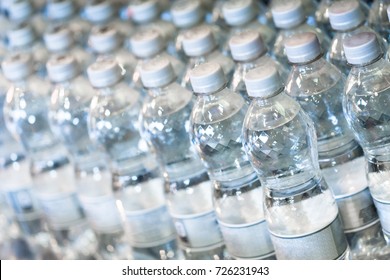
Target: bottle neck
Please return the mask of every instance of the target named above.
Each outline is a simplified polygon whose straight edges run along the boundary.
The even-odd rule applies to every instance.
[[[312,59],[305,62],[299,63],[290,63],[292,64],[294,69],[296,69],[300,71],[305,71],[305,73],[308,73],[316,71],[328,62],[323,58],[323,53],[320,53],[319,55]]]
[[[384,60],[383,55],[382,53],[379,55],[374,59],[368,62],[360,64],[352,65],[351,73],[355,73],[357,72],[362,73],[366,73],[370,72],[379,67],[380,67],[381,64],[385,63],[385,58]]]
[[[227,85],[225,82],[219,89],[215,91],[211,91],[206,93],[200,93],[194,92],[194,95],[198,97],[202,98],[207,101],[210,100],[214,100],[219,98],[224,95],[225,90]]]
[[[175,80],[174,80],[169,83],[165,85],[159,87],[149,88],[147,90],[149,96],[154,97],[165,95],[169,93],[169,89],[171,86],[175,84]]]

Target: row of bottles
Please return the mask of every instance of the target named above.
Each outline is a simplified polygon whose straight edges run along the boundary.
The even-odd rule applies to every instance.
[[[116,6],[107,1],[89,2],[78,16],[73,1],[52,1],[44,7],[47,14],[59,13],[61,6],[49,7],[60,3],[72,11],[43,32],[44,46],[34,34],[31,23],[36,14],[30,14],[21,22],[8,21],[0,80],[2,117],[1,136],[3,193],[5,202],[1,223],[10,227],[0,235],[1,244],[14,244],[25,249],[24,258],[106,259],[387,259],[390,251],[386,244],[390,230],[388,219],[389,192],[386,183],[386,117],[387,103],[385,92],[389,90],[389,63],[384,55],[388,48],[386,38],[364,25],[364,6],[355,1],[338,1],[327,9],[333,34],[309,21],[317,17],[310,1],[274,1],[269,12],[260,4],[250,1],[216,1],[214,13],[201,13],[206,3],[194,1],[175,1],[171,8],[172,23],[161,19],[157,1],[130,1],[123,17],[132,20],[133,24],[115,17]],[[206,16],[218,14],[221,20],[208,20]],[[5,258],[21,258],[6,252]]]

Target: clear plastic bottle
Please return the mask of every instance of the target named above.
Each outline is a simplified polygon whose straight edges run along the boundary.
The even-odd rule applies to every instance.
[[[127,242],[119,211],[116,205],[112,190],[112,180],[105,154],[90,140],[88,132],[88,123],[90,103],[94,95],[94,91],[85,76],[81,75],[75,58],[70,54],[66,55],[53,56],[47,63],[48,75],[52,83],[51,100],[49,115],[50,124],[59,139],[63,142],[72,158],[73,167],[76,184],[76,191],[91,227],[98,238],[98,255],[104,259],[131,259],[131,253]]]
[[[214,183],[214,206],[225,243],[228,254],[235,259],[274,259],[274,250],[267,228],[262,204],[263,198],[263,189],[250,163],[242,145],[242,125],[248,106],[243,97],[227,88],[223,70],[217,63],[210,62],[199,65],[191,72],[191,83],[197,98],[191,116],[191,133],[192,141],[211,179]]]
[[[372,4],[371,5],[368,17],[368,21],[369,25],[385,39],[390,42],[390,23],[389,19],[387,12],[388,7],[390,7],[390,0],[374,0]]]
[[[292,0],[292,1],[280,3],[272,7],[272,14],[274,22],[276,27],[280,29],[276,37],[275,43],[272,49],[272,53],[276,60],[287,68],[290,68],[286,55],[284,45],[285,41],[296,34],[307,32],[315,33],[318,37],[324,49],[327,50],[329,46],[330,42],[329,38],[321,29],[311,26],[306,23],[306,18],[304,10],[302,4],[300,0]]]
[[[141,71],[141,77],[144,87],[148,89],[148,96],[145,98],[140,116],[141,134],[150,146],[156,153],[165,182],[165,187],[167,191],[168,207],[174,222],[180,245],[187,259],[224,259],[224,247],[221,233],[217,222],[212,199],[213,186],[201,161],[194,149],[190,140],[189,133],[190,127],[189,120],[193,104],[193,94],[179,85],[175,80],[174,70],[167,58],[156,58],[143,65]]]
[[[83,18],[89,22],[93,26],[105,26],[109,24],[115,29],[123,36],[126,38],[130,36],[134,32],[134,28],[131,23],[127,21],[123,21],[118,18],[120,18],[117,10],[113,2],[108,0],[88,0],[84,6],[81,13]]]
[[[347,62],[343,47],[344,40],[356,34],[363,32],[375,32],[369,27],[364,25],[365,21],[365,17],[358,1],[354,0],[348,0],[344,1],[338,1],[332,4],[328,11],[330,25],[335,32],[329,49],[327,53],[327,57],[330,62],[336,66],[347,76],[351,67]],[[377,33],[377,37],[382,44],[383,51],[387,52],[387,42]]]
[[[124,67],[128,74],[128,79],[133,72],[135,66],[137,62],[135,58],[125,47],[126,44],[124,35],[117,29],[115,25],[111,24],[106,25],[102,25],[94,26],[91,30],[89,37],[89,46],[92,52],[95,56],[95,60],[103,58],[111,57],[115,59]]]
[[[275,40],[275,30],[268,24],[263,24],[258,21],[259,7],[253,0],[229,0],[224,2],[222,8],[223,16],[226,23],[230,28],[228,38],[229,40],[232,36],[245,30],[254,30],[258,31],[261,35],[268,48],[272,48]]]
[[[33,57],[34,65],[34,71],[42,78],[46,76],[45,64],[48,58],[48,53],[43,43],[39,39],[36,33],[28,23],[23,23],[21,24],[17,24],[7,31],[6,37],[7,45],[6,44],[8,54],[26,53],[31,55]]]
[[[4,207],[1,212],[6,216],[3,218],[13,220],[17,225],[18,230],[15,237],[14,226],[11,221],[5,222],[9,225],[3,228],[9,233],[9,242],[23,245],[23,242],[27,242],[26,249],[30,252],[24,252],[22,257],[14,256],[16,258],[53,259],[57,258],[54,251],[56,246],[47,230],[47,228],[42,216],[42,211],[32,190],[33,186],[29,170],[29,161],[21,146],[7,130],[3,117],[3,109],[7,91],[10,85],[1,72],[0,77],[0,174],[0,178],[1,182],[0,195],[4,200]],[[12,249],[12,245],[8,243],[10,251]]]
[[[82,46],[86,44],[88,34],[91,27],[91,24],[80,17],[78,13],[78,8],[73,0],[48,0],[45,7],[45,13],[48,23],[48,28],[50,29],[65,25],[70,29],[73,34],[76,43]]]
[[[316,129],[319,161],[323,176],[327,183],[334,193],[346,234],[350,242],[351,257],[355,259],[362,259],[373,258],[373,251],[379,246],[384,243],[384,239],[372,235],[372,229],[367,231],[368,235],[364,236],[363,232],[368,228],[375,227],[380,235],[380,228],[376,225],[379,221],[375,206],[370,194],[365,174],[363,151],[355,140],[343,113],[342,104],[343,92],[345,84],[345,77],[338,69],[323,58],[319,41],[313,33],[303,33],[294,36],[287,40],[285,45],[288,58],[293,67],[289,77],[286,82],[286,93],[296,100],[313,121]],[[357,233],[363,239],[356,239]]]
[[[49,56],[54,56],[72,54],[76,59],[78,63],[82,68],[82,71],[86,73],[87,67],[92,63],[93,59],[91,53],[86,50],[76,43],[72,31],[68,27],[64,26],[56,26],[46,30],[43,36],[44,41],[46,47],[50,54]]]
[[[135,259],[178,259],[178,254],[174,227],[166,205],[163,180],[160,176],[155,158],[148,149],[146,144],[140,136],[138,118],[141,106],[139,93],[131,88],[123,81],[124,75],[124,70],[114,59],[102,59],[91,65],[88,69],[88,74],[90,82],[97,92],[91,103],[89,129],[90,137],[105,149],[112,162],[113,186],[117,198],[121,203],[126,221],[126,226],[129,233],[129,243],[132,247]]]
[[[318,162],[316,137],[313,123],[301,108],[299,104],[287,95],[274,67],[264,67],[251,70],[246,76],[245,81],[248,94],[254,97],[245,118],[243,128],[244,147],[249,158],[260,179],[264,189],[264,202],[265,214],[277,258],[282,259],[318,260],[323,259],[345,259],[348,254],[348,244],[344,235],[342,223],[332,191],[327,185],[321,174]]]
[[[183,51],[182,42],[185,35],[184,34],[195,27],[205,25],[211,29],[219,47],[220,47],[222,52],[226,53],[227,50],[224,50],[227,34],[218,25],[214,24],[209,24],[204,21],[205,16],[205,12],[202,6],[201,0],[182,0],[172,3],[171,11],[173,22],[178,29],[179,30],[176,38],[176,42],[175,46],[178,54],[184,59],[186,58]]]
[[[324,30],[329,37],[333,37],[333,30],[331,27],[329,20],[329,9],[330,7],[333,3],[343,1],[341,0],[321,0],[318,6],[317,10],[315,14],[316,20],[317,25],[323,30]],[[360,5],[364,15],[369,13],[369,7],[366,1],[360,0],[359,1]]]
[[[130,38],[129,42],[129,46],[133,54],[138,60],[136,64],[134,74],[133,72],[132,80],[134,87],[140,91],[143,89],[142,83],[140,77],[140,70],[143,64],[156,57],[164,57],[170,60],[175,72],[178,81],[182,81],[183,74],[185,69],[185,65],[182,61],[175,57],[171,55],[166,51],[167,47],[166,43],[161,35],[157,30],[153,29],[146,30],[137,32]]]
[[[167,50],[169,54],[174,56],[179,57],[178,53],[176,51],[175,43],[175,39],[177,35],[177,31],[175,26],[170,22],[160,19],[160,16],[163,9],[163,2],[155,0],[131,0],[128,5],[127,12],[129,18],[134,24],[137,32],[144,32],[149,30],[154,29],[158,31],[165,41],[167,46]]]
[[[89,228],[75,191],[74,176],[70,162],[64,147],[50,129],[48,117],[49,95],[49,84],[33,74],[30,56],[26,54],[16,54],[3,61],[2,67],[5,77],[12,83],[7,93],[6,103],[4,105],[4,118],[8,129],[18,140],[30,157],[30,172],[34,185],[34,191],[43,211],[49,227],[61,250],[61,258],[68,259],[87,259],[94,258],[95,250],[95,236]]]
[[[230,89],[237,93],[241,94],[248,103],[248,105],[251,101],[251,99],[247,94],[245,86],[244,79],[248,71],[257,67],[272,65],[277,68],[279,73],[281,76],[283,81],[285,81],[289,73],[287,69],[279,63],[271,58],[263,41],[260,34],[257,31],[249,30],[235,35],[230,39],[229,44],[231,54],[236,64],[233,76],[230,85]]]
[[[367,176],[371,194],[376,205],[385,236],[389,243],[390,233],[390,186],[388,176],[390,169],[390,157],[389,146],[390,140],[389,125],[387,119],[390,114],[390,109],[388,99],[390,92],[390,63],[384,59],[381,51],[380,46],[374,33],[363,32],[349,38],[344,41],[344,49],[348,62],[353,66],[349,74],[345,88],[344,112],[358,142],[363,148],[365,155]]]
[[[234,62],[231,58],[224,55],[219,49],[212,32],[210,28],[206,26],[200,26],[187,31],[183,37],[183,48],[185,53],[189,58],[183,78],[181,84],[182,86],[188,88],[186,89],[192,90],[190,80],[190,73],[193,68],[201,64],[208,62],[214,62],[219,64],[222,68],[227,78],[227,81],[231,82],[230,81],[234,72]]]

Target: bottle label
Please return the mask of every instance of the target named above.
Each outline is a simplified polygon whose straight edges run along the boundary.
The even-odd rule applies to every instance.
[[[83,208],[86,214],[88,220],[94,230],[101,233],[112,233],[124,230],[123,229],[122,223],[119,211],[114,197],[109,195],[105,196],[90,197],[86,196],[80,196],[80,200]]]
[[[328,260],[337,259],[344,255],[345,251],[349,248],[344,234],[341,220],[338,215],[333,222],[324,228],[316,232],[302,236],[295,236],[291,237],[281,236],[271,232],[271,236],[275,249],[277,259],[286,260],[292,259],[295,260]]]
[[[378,219],[378,215],[372,198],[368,187],[362,191],[353,195],[340,198],[336,197],[336,201],[338,206],[341,218],[343,222],[345,232],[357,231],[361,228],[369,224]]]
[[[382,227],[385,232],[390,232],[390,202],[388,201],[381,201],[374,198],[374,202],[378,212],[379,217]]]
[[[137,211],[126,211],[126,215],[127,223],[131,245],[135,247],[144,248],[152,247],[160,245],[170,241],[175,238],[174,226],[173,225],[172,220],[165,205],[159,207],[145,210]]]
[[[233,257],[237,259],[250,258],[254,258],[261,259],[269,256],[275,253],[266,222],[262,219],[261,221],[254,223],[244,225],[228,224],[219,221],[219,223],[228,253]]]
[[[81,221],[84,217],[84,213],[80,206],[79,201],[75,193],[64,193],[66,194],[52,195],[39,195],[39,200],[42,206],[43,211],[47,219],[50,226],[54,229],[59,229],[66,228],[75,224]]]
[[[176,232],[182,245],[189,248],[198,248],[216,246],[216,245],[220,246],[223,242],[222,236],[217,222],[215,212],[213,211],[202,213],[202,214],[183,216],[182,214],[180,217],[176,216],[171,213],[173,219]]]
[[[38,217],[40,214],[40,210],[39,205],[34,196],[31,188],[22,188],[20,189],[10,189],[5,191],[5,195],[7,203],[13,211],[16,216],[18,220],[24,220]]]

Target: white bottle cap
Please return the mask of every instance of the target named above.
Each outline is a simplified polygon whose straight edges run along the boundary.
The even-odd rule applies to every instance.
[[[231,26],[239,26],[247,23],[251,21],[256,17],[257,11],[255,6],[252,0],[229,0],[223,4],[222,9],[224,19],[227,24]]]
[[[117,83],[121,79],[124,74],[124,69],[118,64],[116,60],[109,58],[105,58],[98,60],[87,68],[87,72],[89,80],[92,86],[98,88],[102,88],[111,86]]]
[[[309,32],[297,34],[289,38],[285,42],[285,48],[288,60],[292,63],[303,63],[308,62],[318,57],[321,53],[321,49],[320,44],[317,37],[315,33]]]
[[[35,38],[35,35],[31,27],[27,24],[20,24],[22,25],[17,25],[15,28],[8,31],[7,34],[8,45],[12,48],[16,47],[20,47],[28,45],[34,42]]]
[[[236,61],[246,61],[256,59],[267,51],[267,49],[263,41],[259,32],[253,30],[249,30],[237,34],[231,37],[229,41],[229,45],[233,59]]]
[[[85,6],[84,10],[85,18],[89,21],[94,23],[99,22],[104,22],[109,21],[114,14],[114,10],[110,2],[111,1],[103,0],[96,0]]]
[[[261,97],[265,98],[274,94],[278,90],[282,87],[282,85],[277,69],[273,66],[264,66],[256,68],[249,70],[244,79],[247,92],[249,96],[254,97]]]
[[[10,5],[7,10],[8,12],[8,17],[10,21],[21,22],[26,20],[34,13],[33,8],[30,2],[31,1],[22,0],[20,1],[13,1]]]
[[[50,19],[55,20],[59,20],[71,17],[75,12],[75,7],[73,1],[69,0],[56,0],[54,1],[48,1],[46,9],[47,9],[47,17]]]
[[[182,0],[173,3],[171,10],[172,18],[175,25],[180,28],[186,28],[191,27],[202,21],[203,13],[200,2],[199,0]]]
[[[371,32],[363,32],[352,36],[344,40],[343,44],[345,55],[349,64],[355,65],[364,64],[368,63],[375,59],[382,54],[380,46],[378,42],[375,34]]]
[[[150,88],[163,87],[174,81],[175,77],[174,71],[172,66],[170,62],[167,58],[161,57],[157,57],[153,59],[142,65],[140,73],[142,82],[145,88]]]
[[[215,92],[223,87],[226,83],[224,73],[221,67],[218,63],[212,62],[207,62],[200,65],[191,70],[190,75],[190,79],[193,90],[196,93],[206,94]]]
[[[275,5],[271,10],[274,23],[276,27],[283,29],[287,29],[295,27],[299,25],[305,21],[305,13],[302,4],[301,0],[294,0],[292,1],[284,1],[280,3]]]
[[[140,31],[134,34],[130,39],[130,46],[133,53],[136,57],[143,58],[153,57],[159,53],[165,48],[165,44],[164,40],[161,35],[157,30],[153,29],[149,29],[144,31]]]
[[[120,35],[116,29],[109,25],[105,25],[103,26],[94,26],[91,31],[89,38],[89,44],[90,46],[93,50],[94,51],[98,53],[106,53],[111,52],[117,48],[120,45],[121,41]]]
[[[131,1],[128,8],[128,15],[134,22],[139,23],[144,23],[149,22],[156,18],[159,14],[160,11],[158,3],[156,0],[134,0],[136,1]]]
[[[73,44],[74,43],[71,31],[67,28],[64,26],[55,26],[55,27],[48,31],[44,33],[44,40],[46,47],[50,52],[54,52],[63,51],[69,49]]]
[[[75,59],[72,55],[68,54],[69,55],[58,55],[52,56],[49,60],[46,65],[47,71],[49,78],[52,82],[57,83],[67,81],[77,76],[78,72],[78,68],[77,63]]]
[[[21,80],[27,77],[32,73],[33,69],[31,56],[29,54],[23,53],[17,53],[19,54],[14,54],[7,57],[3,60],[2,65],[2,71],[5,78],[11,81],[16,81]]]
[[[187,31],[184,34],[182,43],[184,52],[187,56],[194,57],[204,55],[212,51],[216,47],[216,43],[215,39],[211,30],[208,26],[199,26]]]
[[[346,0],[347,1],[339,1],[335,2],[330,6],[329,11],[329,20],[331,25],[334,30],[340,31],[344,31],[359,26],[364,20],[364,16],[360,8],[359,2],[354,0],[350,1]]]

